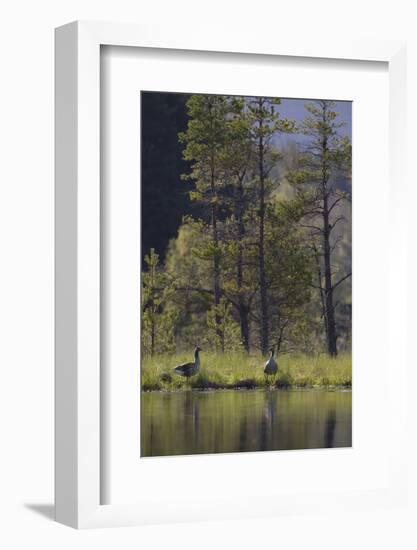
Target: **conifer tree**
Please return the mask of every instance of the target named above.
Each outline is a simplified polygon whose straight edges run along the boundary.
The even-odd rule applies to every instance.
[[[210,212],[209,223],[211,231],[211,243],[206,252],[211,257],[213,282],[214,306],[217,307],[220,303],[222,293],[220,279],[221,273],[220,269],[221,253],[219,242],[219,215],[222,199],[222,190],[224,183],[224,175],[222,161],[222,154],[224,143],[227,117],[229,110],[229,104],[227,96],[207,95],[193,95],[187,102],[189,118],[187,130],[179,136],[181,142],[185,143],[184,154],[184,159],[192,162],[191,173],[183,176],[194,181],[195,189],[190,192],[190,198],[197,201]],[[216,315],[217,331],[222,350],[224,349],[224,337],[221,330],[221,319]]]
[[[337,356],[337,331],[335,313],[334,293],[337,287],[350,277],[351,273],[335,274],[332,260],[339,243],[335,229],[346,220],[340,209],[341,202],[349,198],[348,194],[337,187],[337,177],[349,174],[351,163],[351,145],[347,137],[341,136],[339,130],[344,124],[337,120],[338,113],[334,111],[334,101],[320,100],[305,104],[308,114],[300,126],[299,131],[309,137],[308,144],[300,156],[298,169],[287,175],[297,189],[298,196],[305,206],[303,226],[309,233],[313,250],[316,258],[318,278],[317,288],[320,296],[325,331],[327,352],[332,356]]]
[[[282,101],[277,98],[255,97],[246,99],[251,125],[251,132],[254,145],[254,170],[256,174],[256,179],[258,194],[257,203],[258,225],[258,273],[260,300],[260,347],[263,354],[267,352],[269,345],[268,284],[265,263],[265,223],[267,211],[267,201],[272,185],[271,172],[279,158],[279,154],[272,140],[273,136],[281,132],[292,132],[295,123],[286,119],[281,119],[277,108]]]
[[[143,353],[147,353],[153,355],[157,352],[162,352],[173,351],[175,348],[175,336],[174,332],[176,316],[176,312],[166,307],[167,304],[173,292],[166,275],[159,264],[159,256],[152,247],[149,254],[145,256],[145,262],[148,269],[142,273],[142,328],[141,332]]]

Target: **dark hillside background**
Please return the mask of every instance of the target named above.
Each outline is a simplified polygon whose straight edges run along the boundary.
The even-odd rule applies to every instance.
[[[142,261],[152,246],[163,260],[169,239],[175,236],[183,215],[191,211],[191,206],[188,194],[190,186],[189,182],[182,181],[180,175],[188,171],[188,163],[182,159],[182,145],[178,143],[178,133],[186,130],[187,123],[186,100],[190,96],[183,94],[147,92],[142,92],[141,126],[142,130],[141,137],[142,148],[141,153],[141,161],[142,179],[141,183],[142,203]]]

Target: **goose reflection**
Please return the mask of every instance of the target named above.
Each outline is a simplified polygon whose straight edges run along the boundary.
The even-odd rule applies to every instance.
[[[183,444],[187,447],[191,444],[194,448],[198,448],[200,427],[200,403],[199,396],[194,394],[191,390],[187,392],[184,392],[183,413],[183,421],[182,432],[185,440]]]
[[[272,447],[273,435],[273,431],[277,415],[276,408],[277,410],[277,399],[278,397],[276,392],[267,391],[264,395],[264,401],[260,425],[260,450],[270,450]]]

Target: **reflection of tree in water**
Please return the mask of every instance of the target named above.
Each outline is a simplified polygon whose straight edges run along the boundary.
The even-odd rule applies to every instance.
[[[266,391],[265,396],[263,410],[260,423],[260,433],[259,450],[268,450],[272,449],[273,430],[276,418],[276,403],[277,397],[276,392],[270,391]]]
[[[336,424],[336,413],[335,409],[330,409],[327,415],[325,424],[324,439],[324,445],[326,448],[333,447],[334,443],[334,439]]]
[[[149,440],[150,449],[154,450],[154,424],[152,420],[151,419],[150,426],[150,442]]]
[[[248,450],[248,425],[247,418],[244,414],[240,419],[239,428],[239,451],[244,451]]]

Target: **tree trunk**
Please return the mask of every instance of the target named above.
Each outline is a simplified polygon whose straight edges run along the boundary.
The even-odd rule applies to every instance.
[[[330,236],[331,231],[330,220],[330,214],[328,201],[329,197],[328,182],[329,179],[327,159],[328,155],[328,139],[325,133],[322,139],[322,179],[321,186],[323,205],[323,245],[325,292],[325,312],[324,319],[328,353],[332,356],[337,356],[337,336],[334,310],[333,297],[332,274],[331,259]],[[324,103],[323,108],[323,128],[326,128],[326,106]]]
[[[242,261],[242,248],[240,244],[239,247],[237,265],[237,272],[238,300],[238,311],[240,323],[240,329],[241,341],[244,348],[248,353],[250,346],[249,335],[249,307],[246,305],[242,291],[243,278]]]
[[[249,309],[245,302],[243,286],[243,246],[242,241],[245,231],[243,220],[243,178],[239,178],[238,193],[238,201],[236,212],[238,231],[238,252],[236,264],[237,289],[238,293],[238,312],[240,323],[240,332],[242,345],[247,352],[249,352],[250,343],[249,340]]]
[[[249,308],[244,304],[240,302],[239,306],[240,328],[242,344],[246,352],[249,352],[250,347],[249,330]]]
[[[156,327],[155,326],[155,311],[156,309],[154,303],[154,298],[153,300],[155,289],[155,268],[152,264],[150,273],[151,275],[151,297],[150,301],[151,321],[151,356],[154,356],[155,350]]]
[[[326,329],[327,347],[328,353],[332,356],[337,356],[337,338],[333,298],[332,274],[331,267],[330,234],[329,217],[327,195],[324,196],[323,220],[324,225],[323,230],[324,259],[325,274],[325,317]]]
[[[211,210],[212,237],[215,247],[215,251],[213,261],[213,280],[214,302],[216,310],[215,314],[216,332],[218,338],[220,342],[221,351],[224,352],[225,346],[224,337],[224,333],[222,329],[222,321],[218,311],[221,298],[220,277],[220,266],[218,245],[219,243],[217,228],[217,218],[216,205],[213,199]],[[215,185],[215,178],[214,169],[212,166],[211,177],[211,187],[212,197],[214,200],[216,196]]]
[[[314,252],[317,269],[317,279],[320,298],[322,317],[324,322],[326,345],[327,347],[328,337],[328,328],[327,319],[326,306],[325,291],[322,286],[323,282],[322,277],[322,273],[320,263],[320,257],[314,244]]]
[[[261,315],[260,332],[261,350],[262,354],[266,354],[268,349],[269,330],[268,321],[268,309],[267,290],[265,268],[265,245],[264,241],[265,211],[265,184],[264,161],[264,146],[262,133],[259,138],[259,277],[260,295]],[[260,129],[262,129],[262,120],[260,120]]]
[[[154,356],[155,350],[155,323],[153,319],[152,318],[151,325],[151,356]]]

